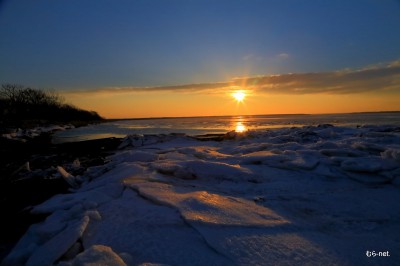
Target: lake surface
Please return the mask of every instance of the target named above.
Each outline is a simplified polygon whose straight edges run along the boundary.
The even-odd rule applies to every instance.
[[[363,113],[341,114],[329,114],[307,115],[308,114],[275,115],[236,116],[202,117],[180,118],[154,118],[144,119],[118,120],[57,132],[52,139],[54,143],[78,141],[111,137],[123,137],[129,134],[157,134],[184,133],[188,135],[217,134],[222,134],[233,130],[240,132],[250,130],[263,130],[271,128],[294,127],[310,125],[329,124],[340,126],[382,125],[391,125],[400,126],[400,112],[387,112],[383,113]]]

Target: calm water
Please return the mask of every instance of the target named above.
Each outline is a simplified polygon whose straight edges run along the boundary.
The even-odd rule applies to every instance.
[[[393,125],[400,126],[400,112],[394,112],[392,113],[368,113],[346,114],[303,115],[274,115],[240,116],[210,117],[180,118],[143,119],[125,120],[120,120],[63,131],[55,134],[53,140],[56,143],[94,139],[109,137],[123,137],[129,134],[156,134],[185,133],[189,135],[196,135],[216,133],[225,133],[229,131],[263,130],[263,129],[310,125],[329,124],[350,126],[365,125]]]

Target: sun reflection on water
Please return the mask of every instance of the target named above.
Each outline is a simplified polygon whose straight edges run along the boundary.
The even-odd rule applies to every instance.
[[[236,122],[235,132],[240,133],[242,133],[248,130],[246,126],[241,122]]]

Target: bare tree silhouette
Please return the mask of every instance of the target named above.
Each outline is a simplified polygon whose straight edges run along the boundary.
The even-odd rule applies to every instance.
[[[94,121],[104,119],[95,112],[83,110],[65,102],[64,98],[54,91],[48,90],[48,91],[26,87],[16,84],[3,84],[0,89],[0,116],[1,120],[0,125],[16,124],[17,125],[23,121],[32,120],[40,121],[43,123],[65,122],[78,121]]]

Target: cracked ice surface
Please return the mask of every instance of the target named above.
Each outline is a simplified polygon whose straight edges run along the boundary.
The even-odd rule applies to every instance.
[[[400,202],[400,131],[393,127],[367,127],[355,128],[323,126],[277,129],[256,133],[252,132],[219,142],[203,142],[181,135],[128,136],[118,152],[109,158],[110,162],[104,166],[92,168],[82,177],[84,181],[81,187],[66,195],[58,195],[34,208],[33,212],[50,214],[45,221],[31,227],[4,261],[2,265],[86,265],[90,263],[98,265],[364,265],[395,265],[400,259],[400,206],[396,203]],[[390,257],[367,258],[367,251],[389,251]]]

